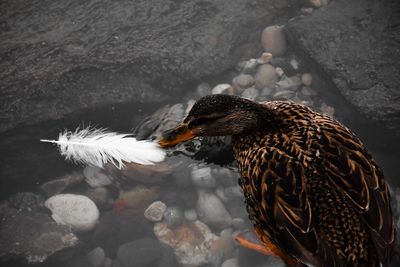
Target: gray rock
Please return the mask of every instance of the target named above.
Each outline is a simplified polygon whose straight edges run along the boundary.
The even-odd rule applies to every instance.
[[[214,177],[212,176],[210,167],[200,166],[193,166],[191,176],[193,185],[204,188],[214,188],[216,185],[216,181]]]
[[[188,209],[190,210],[185,210],[184,212],[184,216],[186,220],[191,221],[195,221],[197,218],[197,214],[195,209]]]
[[[261,26],[267,24],[287,7],[270,8],[275,1],[221,0],[206,2],[202,0],[187,1],[157,0],[120,1],[117,6],[114,2],[91,0],[84,2],[76,0],[67,3],[63,0],[18,2],[8,0],[1,3],[2,19],[0,35],[1,56],[0,75],[0,90],[2,94],[0,106],[0,131],[22,124],[32,123],[49,119],[57,119],[82,109],[116,103],[133,101],[144,102],[162,101],[168,97],[163,92],[183,92],[183,83],[220,73],[232,68],[240,58],[249,58],[257,48],[257,41]]]
[[[215,194],[211,193],[201,190],[198,191],[197,212],[200,220],[208,224],[221,228],[225,228],[231,226],[232,217],[226,209],[224,205],[221,201]]]
[[[295,95],[297,93],[291,90],[280,90],[276,92],[275,93],[273,96],[274,99],[283,100],[287,100],[292,99]]]
[[[79,172],[74,172],[69,174],[68,174],[53,180],[51,180],[41,185],[40,188],[46,195],[48,197],[61,193],[67,189],[72,187],[80,183],[84,180],[84,176]]]
[[[319,94],[316,91],[309,87],[305,86],[301,89],[301,93],[306,96],[315,96]]]
[[[248,74],[239,74],[239,75],[233,78],[232,83],[236,88],[243,89],[251,87],[254,83],[255,82],[253,76]]]
[[[240,267],[238,262],[236,258],[233,258],[229,259],[223,262],[222,266],[220,267]]]
[[[211,92],[213,94],[228,94],[233,90],[231,85],[226,83],[222,84],[219,84],[214,87]]]
[[[156,261],[161,257],[162,253],[162,249],[161,244],[157,241],[153,239],[147,238],[143,238],[121,245],[118,250],[117,254],[117,258],[120,264],[125,267],[129,267],[134,266],[138,267],[145,266]]]
[[[153,222],[161,221],[165,212],[167,208],[167,207],[164,203],[160,201],[156,201],[149,205],[149,207],[145,210],[144,215],[146,218],[147,219]]]
[[[273,56],[278,57],[284,55],[286,51],[286,38],[283,29],[283,27],[273,25],[275,26],[269,26],[264,29],[262,33],[261,39],[262,47],[263,45],[265,51],[271,53]]]
[[[366,2],[361,0],[349,1],[331,1],[328,7],[315,10],[311,16],[291,20],[286,28],[291,36],[292,44],[302,54],[307,54],[316,64],[315,69],[322,70],[330,77],[342,95],[362,113],[374,120],[382,123],[400,134],[400,92],[400,84],[400,51],[398,47],[398,41],[400,37],[400,32],[395,25],[399,25],[400,21],[399,11],[400,7],[400,2],[393,0],[385,2]],[[359,44],[363,44],[361,50]]]
[[[111,208],[114,201],[116,197],[112,194],[108,188],[104,187],[97,187],[95,188],[91,188],[86,191],[85,195],[95,203],[97,207],[101,208],[102,209],[107,209]]]
[[[197,94],[201,97],[208,95],[212,94],[211,93],[212,88],[211,87],[208,83],[203,82],[198,85],[196,90]]]
[[[78,243],[78,238],[72,233],[70,227],[59,225],[50,218],[47,214],[40,212],[43,204],[40,198],[31,193],[21,193],[0,204],[0,218],[2,218],[0,222],[0,258],[8,256],[25,258],[29,263],[35,263],[44,262],[50,255],[59,254],[68,249],[75,247]]]
[[[255,82],[256,88],[260,89],[271,86],[272,85],[278,80],[278,76],[275,69],[272,65],[268,64],[263,64],[265,65],[260,65],[255,75]]]
[[[311,87],[312,81],[312,75],[309,73],[304,73],[303,75],[302,73],[301,80],[302,84],[309,87],[310,85]]]
[[[91,251],[86,255],[88,262],[94,267],[102,267],[104,264],[106,260],[105,252],[104,251],[101,247],[97,247]]]
[[[105,173],[104,170],[98,167],[94,166],[86,166],[83,171],[83,174],[85,177],[86,182],[92,187],[100,187],[110,185],[113,183],[113,178]]]
[[[245,98],[252,100],[255,100],[259,95],[260,94],[258,90],[253,87],[245,89],[241,95],[244,99]]]
[[[233,218],[232,221],[232,226],[237,230],[242,230],[246,228],[247,226],[245,220],[242,218]]]
[[[183,221],[183,213],[180,207],[169,207],[165,210],[164,215],[164,221],[169,225],[173,226],[180,225]]]

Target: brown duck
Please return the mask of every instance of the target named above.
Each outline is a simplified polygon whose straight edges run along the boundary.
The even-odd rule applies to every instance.
[[[169,147],[198,136],[232,136],[232,144],[241,176],[239,183],[243,190],[250,219],[254,223],[255,231],[268,249],[278,255],[290,266],[389,266],[395,251],[395,228],[390,203],[389,191],[382,172],[361,142],[349,129],[331,118],[313,111],[305,106],[293,103],[277,101],[257,103],[239,97],[224,95],[214,95],[204,97],[197,101],[183,122],[176,128],[164,133],[159,143],[163,147]]]

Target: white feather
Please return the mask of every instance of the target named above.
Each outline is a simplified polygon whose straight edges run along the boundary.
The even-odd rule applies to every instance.
[[[77,128],[75,132],[67,131],[59,134],[58,140],[47,140],[43,139],[39,141],[55,143],[58,145],[60,152],[66,159],[71,159],[75,161],[90,165],[94,165],[102,168],[106,163],[110,162],[120,169],[125,166],[124,162],[128,163],[132,162],[146,165],[150,165],[163,160],[165,156],[165,151],[160,148],[156,142],[144,140],[137,140],[129,134],[121,134],[108,131],[104,129],[97,129],[87,128],[81,129]]]

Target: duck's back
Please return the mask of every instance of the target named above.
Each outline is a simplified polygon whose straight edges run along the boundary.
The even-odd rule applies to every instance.
[[[319,266],[374,266],[380,262],[385,266],[389,262],[395,247],[395,233],[388,189],[381,171],[357,137],[344,126],[328,117],[314,112],[304,106],[291,103],[274,101],[265,103],[265,107],[273,113],[275,119],[270,124],[256,131],[233,137],[235,155],[240,167],[241,176],[240,183],[244,191],[250,217],[254,221],[256,230],[265,241],[272,241],[286,256],[289,263],[299,262]]]

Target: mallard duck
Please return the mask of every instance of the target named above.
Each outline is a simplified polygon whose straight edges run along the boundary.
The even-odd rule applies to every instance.
[[[380,169],[360,140],[347,128],[337,121],[325,115],[315,112],[303,105],[280,101],[258,103],[235,96],[223,95],[204,96],[196,102],[184,120],[175,128],[163,133],[158,143],[163,147],[169,147],[198,136],[231,136],[234,155],[238,163],[240,175],[239,183],[243,190],[248,213],[258,236],[269,249],[284,260],[290,266],[388,266],[396,250],[395,229],[388,186]]]

